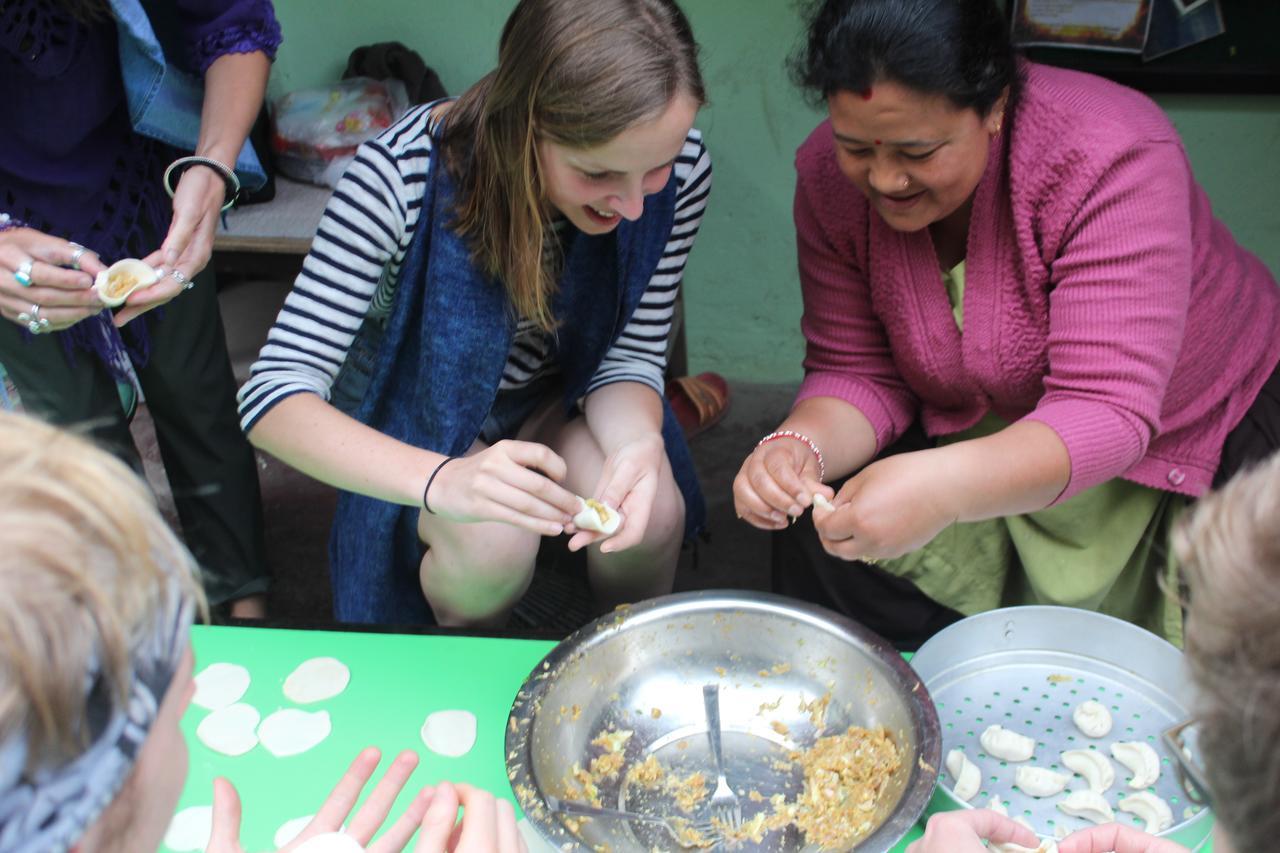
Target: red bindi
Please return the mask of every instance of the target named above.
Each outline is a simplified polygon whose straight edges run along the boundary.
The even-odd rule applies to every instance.
[[[872,99],[873,93],[873,89],[869,87],[863,90],[859,93],[862,99],[868,101]]]
[[[874,139],[876,140],[873,140],[874,144],[878,146],[882,144],[882,141],[878,139]]]

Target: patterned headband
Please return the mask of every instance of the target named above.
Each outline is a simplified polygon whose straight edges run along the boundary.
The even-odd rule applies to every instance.
[[[85,751],[62,765],[27,771],[28,743],[20,730],[0,745],[0,853],[35,851],[62,853],[78,842],[118,793],[133,767],[189,641],[195,606],[175,581],[168,581],[164,604],[157,611],[149,633],[131,651],[133,679],[123,706],[114,703],[112,692],[96,659],[85,677],[86,716],[91,742]]]

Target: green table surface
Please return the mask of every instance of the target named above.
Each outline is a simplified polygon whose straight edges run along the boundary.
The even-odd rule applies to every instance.
[[[191,753],[190,770],[178,808],[212,804],[212,779],[224,775],[238,787],[243,803],[242,843],[247,851],[272,850],[274,833],[285,821],[313,814],[353,757],[365,746],[378,746],[384,753],[382,768],[402,749],[414,749],[422,760],[395,808],[400,812],[421,786],[443,780],[469,782],[515,802],[505,771],[504,740],[508,711],[524,678],[555,643],[544,641],[441,635],[414,635],[255,628],[198,626],[192,631],[197,673],[213,662],[239,663],[248,669],[253,680],[243,700],[266,716],[280,708],[294,707],[282,694],[283,680],[299,663],[316,656],[333,656],[351,668],[351,685],[338,697],[302,707],[330,712],[333,733],[317,747],[299,755],[276,759],[259,745],[243,756],[229,757],[209,750],[195,737],[196,726],[210,712],[192,705],[182,722]],[[420,729],[429,712],[460,708],[476,714],[478,731],[475,747],[463,757],[449,758],[428,751],[420,737]],[[917,826],[895,851],[922,834]]]

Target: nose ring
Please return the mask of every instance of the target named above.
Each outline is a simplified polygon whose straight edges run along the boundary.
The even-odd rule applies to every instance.
[[[909,176],[904,176],[902,184],[902,189],[905,190],[910,186],[911,180]]]

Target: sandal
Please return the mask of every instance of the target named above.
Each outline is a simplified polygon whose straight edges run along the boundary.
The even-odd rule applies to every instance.
[[[717,373],[705,372],[695,376],[681,376],[668,380],[665,387],[666,395],[675,415],[687,438],[693,438],[718,423],[727,413],[730,397],[727,381]]]

